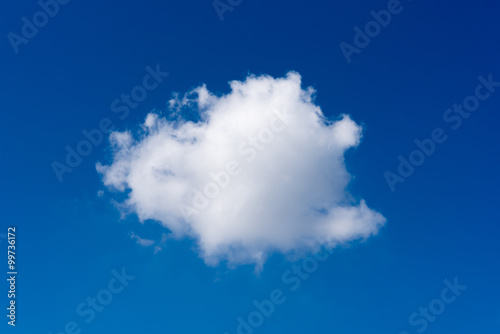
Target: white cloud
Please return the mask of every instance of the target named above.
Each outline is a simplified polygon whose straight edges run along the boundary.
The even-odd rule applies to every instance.
[[[155,242],[154,240],[145,239],[140,237],[134,233],[132,232],[130,235],[132,240],[133,239],[136,240],[136,243],[141,246],[146,247],[152,246]]]
[[[96,165],[106,186],[128,193],[124,206],[136,213],[141,220],[152,219],[158,221],[177,237],[189,236],[197,241],[200,254],[209,265],[226,259],[230,264],[251,263],[262,264],[271,252],[287,253],[298,250],[311,250],[319,244],[329,247],[374,235],[386,221],[382,215],[368,208],[363,200],[356,204],[346,189],[351,177],[345,168],[344,155],[346,150],[359,144],[361,137],[361,128],[345,114],[333,121],[326,120],[320,108],[313,102],[313,88],[302,89],[300,76],[293,71],[285,77],[276,79],[268,76],[250,76],[244,82],[230,81],[231,90],[227,95],[215,96],[203,85],[181,98],[170,100],[171,109],[182,115],[185,110],[200,115],[199,121],[169,120],[157,114],[149,114],[144,122],[141,133],[135,137],[129,132],[113,132],[110,138],[114,150],[112,163],[108,166]]]

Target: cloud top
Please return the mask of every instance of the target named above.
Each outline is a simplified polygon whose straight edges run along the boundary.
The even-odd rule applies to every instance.
[[[348,115],[342,115],[336,120],[327,120],[313,99],[315,91],[311,88],[302,89],[300,74],[291,71],[286,77],[250,76],[244,81],[230,81],[230,93],[216,97],[203,85],[181,97],[177,96],[170,101],[170,109],[181,116],[188,112],[197,115],[197,120],[189,121],[184,116],[174,120],[155,113],[148,114],[138,135],[128,132],[113,132],[110,137],[113,150],[113,161],[109,166],[97,165],[106,186],[127,193],[128,197],[122,205],[137,214],[140,220],[152,219],[158,221],[177,237],[190,237],[196,240],[201,257],[211,266],[225,260],[230,264],[253,263],[261,265],[270,253],[277,251],[285,254],[296,251],[311,250],[320,245],[329,247],[374,235],[386,221],[382,215],[368,208],[363,199],[356,204],[346,189],[351,177],[345,168],[344,155],[346,150],[359,144],[362,130]]]

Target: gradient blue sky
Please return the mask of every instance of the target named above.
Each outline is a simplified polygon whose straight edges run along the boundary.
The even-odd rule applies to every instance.
[[[402,1],[403,10],[348,64],[338,45],[343,41],[353,44],[354,28],[371,20],[370,11],[387,8],[387,1],[277,1],[245,0],[220,20],[211,1],[70,1],[16,54],[6,36],[9,32],[20,33],[23,16],[30,17],[40,9],[35,0],[4,3],[0,23],[4,38],[0,45],[2,110],[0,114],[2,234],[11,225],[17,226],[18,266],[18,316],[17,333],[60,333],[68,321],[77,321],[83,333],[236,333],[236,317],[246,317],[254,308],[251,301],[266,299],[274,288],[284,290],[288,300],[254,333],[383,333],[418,332],[408,323],[408,316],[441,295],[445,278],[469,286],[424,332],[429,333],[498,333],[500,327],[499,250],[498,176],[500,89],[494,93],[455,131],[442,119],[444,111],[473,93],[480,75],[500,81],[499,55],[500,6],[496,1],[435,3],[427,1]],[[185,92],[205,82],[211,91],[228,93],[228,80],[243,80],[248,73],[282,76],[291,69],[301,73],[304,85],[317,89],[317,103],[330,118],[346,112],[365,129],[361,146],[347,152],[347,168],[354,178],[348,189],[386,217],[387,223],[378,236],[337,251],[293,293],[280,279],[291,264],[281,255],[272,256],[257,276],[251,266],[208,268],[194,251],[192,240],[168,241],[163,251],[157,254],[134,243],[129,234],[132,230],[144,237],[157,238],[163,229],[151,222],[141,225],[133,214],[122,220],[110,197],[96,195],[103,187],[94,163],[109,160],[109,147],[102,143],[60,184],[50,165],[65,158],[65,145],[75,146],[82,138],[81,130],[95,128],[102,118],[110,117],[119,130],[134,129],[151,109],[164,109],[173,92]],[[436,127],[444,128],[449,137],[411,176],[392,193],[382,174],[397,170],[399,154],[407,157],[415,148],[414,140],[426,138]],[[111,112],[109,103],[141,82],[147,66],[157,65],[171,74],[123,121]],[[113,269],[123,269],[137,277],[88,325],[75,313],[75,307],[107,286]],[[0,290],[8,291],[4,279]],[[0,299],[7,306],[6,292]],[[4,314],[2,328],[7,327]]]

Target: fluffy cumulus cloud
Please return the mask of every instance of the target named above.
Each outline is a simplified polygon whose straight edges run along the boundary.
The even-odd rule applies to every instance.
[[[106,186],[127,194],[123,207],[137,214],[141,220],[151,219],[159,222],[178,238],[187,236],[196,240],[200,256],[211,266],[225,260],[230,264],[253,263],[261,265],[271,252],[287,253],[312,250],[319,245],[330,247],[376,234],[386,220],[382,215],[370,209],[363,200],[355,201],[346,190],[351,177],[345,167],[344,152],[360,143],[362,129],[346,114],[334,120],[325,119],[321,110],[314,102],[315,91],[311,88],[302,89],[300,74],[291,71],[286,77],[250,76],[244,81],[231,81],[229,94],[218,96],[201,86],[182,97],[177,96],[170,101],[171,114],[181,115],[175,119],[154,113],[148,114],[139,132],[113,132],[110,137],[113,149],[112,162],[108,165],[96,165]]]

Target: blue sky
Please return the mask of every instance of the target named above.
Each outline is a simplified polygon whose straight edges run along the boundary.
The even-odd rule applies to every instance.
[[[20,333],[134,333],[157,332],[188,333],[238,333],[238,316],[245,320],[257,309],[253,302],[270,299],[271,291],[280,290],[285,298],[253,333],[420,333],[498,333],[500,322],[498,277],[499,263],[498,163],[500,88],[483,81],[500,81],[498,3],[493,1],[440,3],[402,0],[390,21],[347,61],[339,45],[344,42],[355,46],[355,27],[363,28],[375,18],[369,13],[387,9],[391,1],[275,1],[243,0],[220,18],[211,1],[123,2],[69,1],[32,36],[14,48],[7,34],[22,35],[23,17],[31,18],[42,9],[34,0],[6,4],[2,12],[1,79],[3,110],[0,114],[2,214],[1,233],[7,233],[7,226],[17,226],[17,328],[10,328],[3,314],[5,330]],[[244,81],[249,74],[284,78],[290,70],[300,73],[302,89],[312,86],[316,90],[314,102],[331,121],[345,114],[364,129],[360,144],[345,151],[345,167],[352,179],[346,190],[357,202],[364,198],[369,208],[386,217],[385,225],[365,241],[349,240],[316,266],[296,291],[283,279],[294,264],[302,266],[310,251],[294,260],[280,252],[271,252],[257,272],[254,264],[206,264],[194,238],[160,240],[169,230],[149,218],[142,223],[135,211],[124,216],[115,203],[123,203],[129,193],[108,190],[95,163],[112,164],[115,158],[107,136],[60,182],[53,169],[53,161],[64,163],[67,145],[74,148],[84,137],[82,131],[98,128],[103,119],[109,119],[115,130],[137,132],[150,111],[166,112],[175,91],[182,95],[203,84],[217,96],[230,94],[229,80]],[[436,144],[431,155],[407,177],[390,188],[385,172],[398,173],[399,155],[406,159],[418,148],[414,141],[430,139],[438,128],[447,139]],[[157,66],[164,75],[137,106],[130,107],[125,118],[110,105],[139,85]],[[485,98],[467,118],[446,110],[477,94],[476,87]],[[77,307],[100,294],[113,299],[93,316],[78,314]],[[442,291],[456,280],[467,287],[451,303],[442,303]],[[430,305],[445,305],[445,311],[429,318],[411,315]],[[154,240],[163,250],[140,246],[139,240]],[[197,116],[180,110],[181,117],[191,120]],[[6,293],[1,297],[3,306],[9,305]],[[6,239],[0,239],[0,246],[6,251]],[[134,279],[123,279],[122,269]],[[304,202],[313,193],[302,193]],[[5,279],[1,291],[9,290]]]

